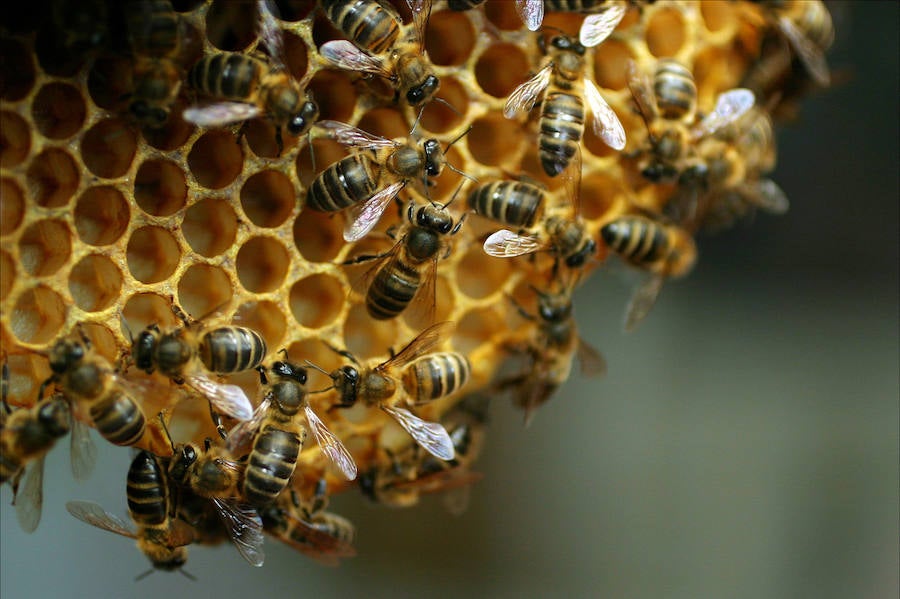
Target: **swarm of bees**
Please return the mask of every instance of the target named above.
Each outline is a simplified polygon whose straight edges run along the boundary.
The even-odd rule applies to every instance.
[[[326,565],[354,555],[354,524],[327,509],[329,496],[355,487],[370,500],[391,507],[410,507],[429,494],[442,494],[451,513],[462,513],[481,474],[471,469],[483,445],[489,404],[501,396],[523,411],[526,425],[568,379],[577,357],[583,375],[600,375],[607,369],[604,357],[579,335],[574,316],[575,292],[591,272],[614,258],[644,275],[625,311],[625,329],[632,330],[647,317],[666,281],[688,274],[697,262],[696,233],[726,228],[760,210],[779,215],[789,209],[786,194],[768,177],[775,165],[774,108],[795,98],[781,94],[787,80],[823,87],[830,81],[824,54],[834,38],[831,17],[821,1],[732,2],[725,6],[759,31],[757,45],[738,35],[734,47],[745,64],[742,78],[708,89],[695,65],[677,56],[634,56],[615,65],[622,89],[603,87],[593,66],[608,40],[625,41],[658,10],[681,10],[685,2],[594,0],[318,0],[307,15],[281,14],[291,4],[264,0],[243,4],[253,13],[252,40],[245,48],[196,38],[220,6],[211,1],[179,13],[169,0],[87,1],[53,0],[37,36],[44,53],[90,65],[111,53],[128,57],[127,88],[104,109],[130,130],[154,141],[180,127],[192,128],[192,143],[211,130],[230,131],[242,153],[254,123],[264,123],[278,153],[260,158],[289,174],[289,212],[337,226],[337,250],[315,262],[315,274],[331,273],[346,286],[346,303],[359,308],[362,333],[335,329],[311,352],[309,325],[300,314],[301,327],[265,326],[266,317],[236,316],[232,299],[206,310],[187,305],[165,281],[147,284],[166,306],[136,328],[120,305],[105,316],[119,330],[115,352],[103,351],[75,316],[44,344],[19,342],[3,328],[0,482],[9,482],[19,523],[30,533],[41,521],[43,458],[68,434],[73,475],[88,479],[97,456],[90,428],[111,444],[133,448],[134,455],[125,479],[128,521],[89,501],[69,501],[67,511],[86,524],[133,539],[155,569],[184,573],[189,545],[232,543],[249,565],[263,566],[266,535]],[[535,53],[530,65],[490,107],[504,126],[523,131],[534,160],[510,159],[468,173],[478,142],[472,115],[483,110],[452,99],[446,68],[429,57],[431,27],[444,9],[467,14],[485,44],[504,39]],[[514,270],[479,307],[505,308],[520,326],[483,333],[498,355],[463,351],[458,315],[445,281],[480,274],[462,271],[460,256],[473,248],[482,264]],[[367,109],[396,111],[406,119],[400,137],[366,129],[358,111],[340,120],[328,99],[315,96],[316,76],[324,71],[347,78]],[[617,210],[588,214],[583,205],[601,202],[583,182],[584,153],[598,154],[625,174]],[[44,374],[29,397],[11,403],[8,359],[25,356]],[[276,287],[257,302],[293,306],[295,289],[317,307],[324,301],[302,285]],[[236,272],[230,279],[253,291],[243,277],[240,253],[203,264]],[[299,39],[312,47],[304,75],[290,61],[288,45]],[[432,117],[437,108],[460,119],[459,130],[442,136]],[[246,206],[234,229],[270,235]],[[493,18],[508,6],[524,30],[503,30]],[[154,146],[154,156],[186,162],[181,150]],[[387,347],[368,344],[382,326],[393,332]],[[154,225],[181,228],[168,214],[152,214]],[[3,165],[4,186],[19,172]],[[298,248],[310,230],[293,231]],[[39,274],[15,272],[27,284]],[[591,135],[605,147],[590,149]]]

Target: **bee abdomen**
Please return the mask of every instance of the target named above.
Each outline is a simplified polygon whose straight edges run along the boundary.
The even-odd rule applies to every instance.
[[[243,54],[223,52],[202,58],[192,67],[188,77],[191,87],[206,94],[232,100],[247,100],[254,93],[262,72],[262,66],[259,61]]]
[[[666,119],[677,119],[694,111],[697,97],[697,90],[691,71],[673,59],[663,59],[657,64],[654,80],[654,90],[660,115]]]
[[[167,518],[167,481],[166,476],[157,459],[148,451],[141,451],[135,456],[128,471],[126,488],[128,508],[133,519],[143,525],[156,525],[164,523]]]
[[[393,318],[403,312],[415,296],[420,284],[421,276],[417,269],[400,261],[396,261],[392,267],[382,267],[375,276],[367,293],[366,300],[367,310],[371,317],[377,320],[387,320]]]
[[[497,181],[476,188],[469,196],[469,205],[477,214],[509,226],[524,228],[532,228],[543,205],[544,193],[540,188],[533,185],[516,181]]]
[[[548,12],[567,12],[588,13],[595,12],[608,0],[544,0],[545,7]]]
[[[304,441],[305,431],[301,437],[295,433],[271,427],[264,427],[256,437],[245,474],[244,487],[244,494],[247,501],[254,505],[265,505],[272,502],[286,487],[294,471],[298,457]]]
[[[256,331],[243,327],[221,327],[206,333],[201,341],[199,354],[202,362],[207,369],[213,372],[224,374],[238,372],[255,368],[261,363],[268,351],[264,340]]]
[[[333,164],[322,172],[314,181],[307,194],[307,205],[314,210],[329,212],[338,211],[349,207],[366,199],[375,193],[377,183],[368,157],[359,154],[349,156]]]
[[[113,391],[103,398],[91,404],[90,409],[90,415],[98,431],[107,440],[115,445],[126,446],[134,445],[143,435],[145,431],[145,418],[143,412],[133,399],[117,391]]]
[[[399,25],[393,15],[379,3],[372,0],[322,0],[322,5],[327,17],[356,45],[376,54],[381,53],[393,46],[400,33]]]
[[[452,394],[463,386],[468,381],[470,374],[470,366],[468,361],[462,354],[441,352],[432,354],[416,361],[409,365],[403,374],[403,384],[409,396],[417,402],[423,402],[440,398]]]
[[[661,225],[647,218],[634,216],[619,218],[601,227],[601,235],[603,239],[610,248],[625,259],[639,265],[650,264],[663,258],[668,254],[669,242],[665,230]]]
[[[567,93],[549,92],[542,106],[540,125],[539,148],[540,159],[545,172],[550,176],[556,176],[565,169],[576,152],[583,133],[584,123],[584,105],[578,97]]]

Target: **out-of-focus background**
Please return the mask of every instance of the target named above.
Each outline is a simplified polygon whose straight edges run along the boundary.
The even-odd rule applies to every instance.
[[[133,582],[149,565],[129,540],[85,526],[65,513],[65,500],[88,498],[125,517],[124,480],[130,452],[102,444],[98,471],[88,485],[73,483],[64,450],[48,456],[43,522],[32,536],[19,531],[6,486],[0,493],[0,597],[50,597],[298,596],[535,596],[792,598],[896,597],[898,593],[898,393],[898,7],[897,3],[838,3],[838,39],[828,59],[835,71],[853,76],[846,84],[806,100],[799,121],[780,130],[778,181],[793,204],[785,217],[760,216],[755,223],[701,241],[701,260],[690,278],[666,286],[654,311],[635,334],[621,333],[622,312],[635,280],[620,273],[598,274],[577,294],[576,307],[583,337],[605,353],[610,373],[599,381],[575,376],[524,430],[520,414],[503,401],[492,406],[490,435],[478,468],[487,476],[473,488],[471,507],[461,518],[446,514],[438,498],[428,498],[415,510],[390,510],[369,505],[356,493],[336,498],[331,506],[358,524],[358,556],[336,569],[323,568],[276,542],[266,543],[267,562],[260,570],[245,565],[230,546],[192,549],[187,569],[198,581],[161,573]]]

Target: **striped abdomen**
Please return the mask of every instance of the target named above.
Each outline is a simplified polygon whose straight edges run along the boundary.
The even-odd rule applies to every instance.
[[[256,93],[261,77],[267,70],[266,66],[261,60],[239,53],[221,52],[201,58],[191,69],[188,76],[189,83],[192,88],[204,94],[234,101],[250,101]]]
[[[658,110],[661,117],[667,119],[680,119],[695,112],[697,97],[697,89],[691,71],[679,62],[673,59],[663,59],[658,62],[655,72],[653,85]]]
[[[451,352],[440,352],[431,354],[412,363],[404,370],[402,379],[404,388],[415,403],[424,402],[444,397],[458,390],[468,381],[470,374],[470,366],[468,360],[460,354]]]
[[[103,397],[90,405],[90,415],[99,433],[107,440],[115,445],[130,446],[138,442],[144,434],[146,424],[144,415],[140,407],[131,397],[116,389],[113,389]]]
[[[357,46],[374,54],[382,53],[393,46],[400,33],[399,23],[395,14],[374,0],[320,0],[327,18],[351,41]]]
[[[169,504],[168,499],[168,481],[166,473],[155,456],[148,451],[142,450],[135,456],[128,471],[126,488],[128,508],[133,520],[141,526],[151,526],[163,524],[167,521]]]
[[[245,474],[243,490],[245,499],[254,506],[270,505],[287,486],[294,471],[300,451],[306,436],[305,428],[300,434],[265,425],[256,436]]]
[[[223,374],[239,372],[256,368],[263,360],[267,352],[266,344],[261,335],[249,328],[232,326],[234,327],[221,327],[210,331],[203,336],[199,349],[199,356],[205,367],[212,372]]]
[[[496,181],[491,183],[477,187],[469,196],[468,200],[470,208],[480,215],[503,224],[520,228],[532,228],[542,210],[545,193],[541,188],[530,184],[516,181]]]
[[[365,200],[375,194],[378,181],[376,169],[383,168],[365,154],[355,154],[337,161],[320,173],[313,182],[307,194],[307,204],[311,209],[326,212],[332,212],[342,210]]]
[[[649,265],[663,259],[667,258],[670,250],[669,238],[663,226],[647,218],[636,216],[625,216],[608,223],[601,228],[601,235],[606,244],[621,257],[639,266]]]
[[[544,0],[545,10],[548,12],[562,12],[591,13],[598,12],[605,4],[609,4],[608,0]]]
[[[567,93],[550,89],[547,93],[542,105],[540,122],[539,151],[540,160],[545,172],[551,177],[559,174],[566,168],[578,149],[584,130],[584,107],[580,93]]]
[[[140,55],[159,58],[171,56],[179,50],[181,37],[181,23],[180,18],[168,0],[135,0],[126,7],[126,25],[129,36],[129,42],[134,53]]]
[[[421,275],[416,265],[396,258],[380,268],[368,289],[366,297],[366,305],[369,315],[376,320],[386,320],[396,317],[407,307],[414,297],[421,283]]]

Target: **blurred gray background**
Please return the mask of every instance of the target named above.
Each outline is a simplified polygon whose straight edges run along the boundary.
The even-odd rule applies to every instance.
[[[126,516],[123,493],[129,453],[103,445],[97,473],[88,486],[73,483],[65,450],[48,457],[44,518],[37,533],[26,537],[17,527],[6,486],[0,492],[0,591],[1,597],[59,597],[316,596],[552,596],[713,598],[898,597],[898,4],[892,2],[843,5],[838,40],[828,59],[835,70],[852,73],[850,83],[806,100],[799,122],[780,129],[778,181],[793,201],[790,213],[780,218],[760,216],[755,223],[702,241],[700,264],[689,279],[667,285],[653,313],[635,334],[623,335],[620,321],[631,283],[615,274],[598,274],[578,293],[576,306],[583,336],[606,354],[610,374],[597,382],[575,376],[524,430],[518,414],[505,401],[493,406],[491,432],[478,468],[487,475],[473,490],[471,507],[461,518],[448,515],[435,497],[408,511],[375,508],[355,494],[335,498],[331,507],[358,523],[358,556],[336,569],[323,568],[275,542],[269,542],[263,569],[248,568],[230,547],[192,549],[188,569],[199,581],[157,573],[136,584],[132,579],[149,565],[128,540],[90,528],[68,516],[63,506],[68,499],[90,499]]]

